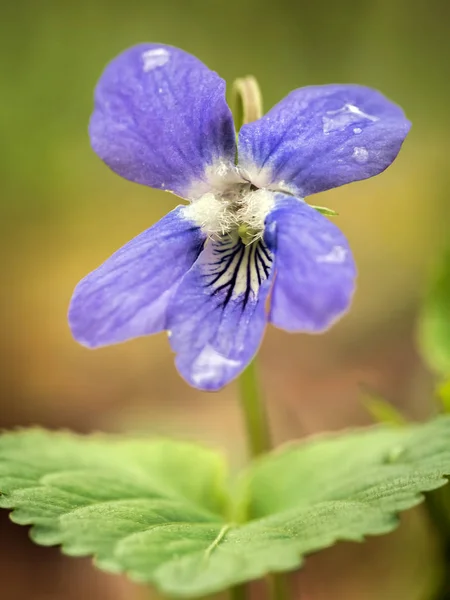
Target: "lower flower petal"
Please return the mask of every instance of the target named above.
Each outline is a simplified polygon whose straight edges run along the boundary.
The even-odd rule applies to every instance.
[[[267,319],[265,308],[265,302],[269,292],[273,274],[271,253],[262,240],[246,246],[237,236],[209,242],[193,267],[184,278],[169,304],[167,318],[171,346],[176,353],[176,365],[182,376],[193,386],[205,390],[217,390],[224,386],[244,369],[256,353],[262,339]]]
[[[182,278],[196,260],[204,244],[205,237],[199,228],[184,216],[184,207],[179,206],[152,227],[139,235],[114,254],[104,263],[80,282],[74,292],[69,311],[69,323],[74,337],[81,343],[90,347],[95,347],[117,343],[136,337],[158,332],[165,329],[166,309],[171,296]]]
[[[301,200],[282,194],[277,194],[275,207],[266,219],[265,241],[276,257],[275,261],[276,275],[272,293],[269,320],[276,326],[291,332],[320,332],[326,329],[348,309],[355,288],[356,269],[350,249],[342,232],[331,222],[317,211]]]

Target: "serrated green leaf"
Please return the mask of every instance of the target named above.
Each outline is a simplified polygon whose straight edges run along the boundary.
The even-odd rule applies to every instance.
[[[32,536],[37,543],[45,545],[61,544],[65,553],[73,556],[94,555],[99,567],[114,572],[126,572],[133,580],[155,584],[164,593],[178,597],[192,598],[222,590],[239,583],[259,578],[270,572],[292,570],[300,565],[304,555],[328,546],[339,540],[361,541],[365,536],[386,533],[397,526],[397,513],[420,502],[422,492],[439,487],[450,470],[450,418],[443,417],[431,423],[395,429],[379,427],[355,433],[330,436],[287,447],[258,461],[245,474],[237,506],[247,499],[249,523],[234,523],[227,520],[230,507],[224,482],[224,468],[221,456],[203,448],[176,442],[130,440],[104,436],[87,437],[37,431],[4,434],[0,440],[0,505],[14,510],[11,517],[16,523],[33,525]]]
[[[420,314],[418,324],[418,336],[419,348],[424,358],[432,369],[444,376],[449,376],[450,372],[450,248],[444,254],[436,270]]]
[[[251,500],[249,508],[249,518],[260,518],[322,502],[362,502],[382,512],[391,513],[410,508],[422,500],[420,493],[439,487],[445,483],[444,477],[450,473],[450,418],[445,416],[421,425],[408,425],[398,428],[377,426],[353,433],[323,436],[304,443],[288,446],[260,461],[250,472],[248,496]]]

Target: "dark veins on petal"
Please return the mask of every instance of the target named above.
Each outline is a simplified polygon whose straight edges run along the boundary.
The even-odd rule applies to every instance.
[[[244,311],[249,301],[257,299],[259,287],[269,276],[273,260],[270,252],[262,239],[245,246],[241,239],[235,240],[231,236],[218,242],[213,241],[212,255],[213,260],[208,270],[203,276],[207,287],[213,288],[212,295],[220,297],[219,306],[226,307],[232,298],[241,297],[241,310]]]

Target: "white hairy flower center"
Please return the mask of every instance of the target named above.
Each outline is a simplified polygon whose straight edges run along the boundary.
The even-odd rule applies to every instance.
[[[243,241],[247,244],[261,238],[263,234],[265,219],[273,207],[275,201],[273,192],[265,189],[257,189],[249,183],[233,183],[220,192],[208,192],[192,202],[186,209],[186,217],[191,219],[200,226],[207,236],[213,239],[219,239],[228,234],[237,232]]]

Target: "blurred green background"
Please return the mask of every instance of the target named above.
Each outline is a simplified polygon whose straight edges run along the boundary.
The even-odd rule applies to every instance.
[[[359,285],[352,312],[325,336],[292,336],[269,328],[259,357],[275,436],[279,442],[313,432],[371,422],[360,401],[360,383],[371,386],[403,409],[410,418],[423,418],[431,411],[431,380],[415,349],[415,319],[430,269],[448,238],[448,219],[450,100],[450,5],[448,0],[376,0],[307,2],[303,0],[77,0],[19,0],[1,3],[0,38],[0,157],[2,284],[0,299],[0,426],[9,427],[36,424],[80,430],[142,430],[202,440],[225,448],[236,465],[244,460],[245,449],[233,385],[213,396],[188,388],[176,373],[167,341],[163,335],[93,352],[78,346],[71,338],[65,315],[74,284],[124,243],[154,222],[177,203],[175,197],[126,182],[107,169],[90,149],[87,130],[94,86],[106,62],[126,47],[145,40],[173,44],[195,54],[229,81],[250,73],[259,79],[267,109],[297,86],[335,82],[360,83],[375,87],[403,106],[414,127],[395,165],[377,178],[328,192],[315,202],[338,210],[338,223],[351,241],[359,268]],[[422,511],[408,513],[397,533],[360,545],[343,544],[310,559],[292,582],[299,600],[425,600],[441,567],[434,533]],[[88,561],[61,558],[57,550],[32,547],[21,529],[10,525],[4,515],[0,525],[0,578],[3,596],[11,600],[95,597],[107,600],[137,597],[139,592],[120,578],[94,572]]]

